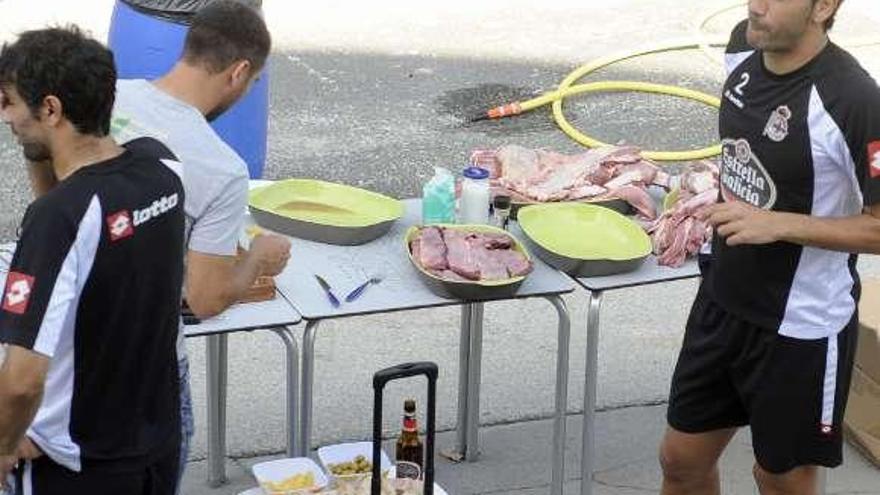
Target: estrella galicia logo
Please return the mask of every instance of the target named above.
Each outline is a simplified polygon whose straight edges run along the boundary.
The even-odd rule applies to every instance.
[[[748,142],[744,139],[734,140],[725,138],[722,142],[721,169],[720,179],[722,195],[725,201],[742,201],[757,207],[770,210],[775,204],[777,199],[777,190],[774,182],[758,158],[754,154]]]

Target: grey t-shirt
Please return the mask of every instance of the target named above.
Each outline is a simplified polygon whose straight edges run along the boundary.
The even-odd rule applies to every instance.
[[[120,144],[145,136],[153,137],[166,145],[182,163],[185,196],[187,250],[211,255],[232,256],[236,254],[239,237],[242,230],[248,195],[248,168],[242,158],[216,134],[204,117],[196,108],[167,94],[147,80],[118,80],[111,133]],[[186,352],[183,342],[183,323],[178,339],[178,357],[183,358]]]

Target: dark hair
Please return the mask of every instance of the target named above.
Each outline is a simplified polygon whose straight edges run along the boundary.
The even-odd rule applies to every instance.
[[[259,71],[264,65],[271,48],[271,38],[263,18],[257,10],[240,2],[231,0],[218,0],[207,5],[194,16],[184,44],[183,59],[189,63],[202,66],[214,73],[221,72],[234,63],[243,60],[250,61],[254,71]]]
[[[838,3],[837,8],[833,14],[825,22],[824,27],[826,32],[831,30],[834,25],[836,20],[836,16],[837,12],[844,1],[845,0],[839,0]],[[819,0],[813,0],[812,2],[814,6]]]
[[[82,134],[105,136],[109,134],[111,117],[115,98],[116,72],[112,52],[97,41],[87,36],[76,25],[23,32],[13,44],[4,44],[0,53],[0,84],[13,85],[31,111],[36,116],[46,96],[55,96],[62,102],[62,114]]]

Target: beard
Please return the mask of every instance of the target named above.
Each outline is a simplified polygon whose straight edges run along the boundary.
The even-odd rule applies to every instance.
[[[787,52],[793,49],[804,35],[808,27],[808,18],[803,20],[801,23],[794,22],[787,26],[782,26],[775,29],[765,26],[755,19],[750,17],[748,24],[747,35],[747,42],[753,47],[768,52],[775,52],[782,53]]]
[[[31,142],[22,143],[23,153],[26,159],[33,162],[46,162],[52,160],[52,153],[48,146],[41,143]]]
[[[231,104],[224,103],[216,107],[206,114],[205,118],[208,122],[212,122],[224,114],[231,106]]]

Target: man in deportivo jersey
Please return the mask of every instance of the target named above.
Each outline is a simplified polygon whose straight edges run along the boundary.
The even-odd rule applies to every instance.
[[[835,467],[842,463],[842,423],[852,369],[858,319],[856,311],[860,289],[855,253],[880,253],[880,89],[851,55],[829,41],[827,34],[842,0],[750,0],[748,21],[735,28],[727,50],[728,79],[724,87],[719,129],[723,145],[720,200],[706,216],[715,231],[710,255],[702,260],[703,280],[691,312],[671,389],[667,431],[659,453],[664,475],[662,494],[720,494],[717,461],[738,427],[750,425],[756,462],[753,475],[762,494],[816,494],[818,466]]]
[[[50,164],[59,183],[48,189],[27,208],[0,302],[0,342],[9,346],[0,373],[0,482],[6,483],[9,471],[15,466],[16,495],[95,494],[171,495],[175,488],[180,442],[180,411],[175,347],[183,272],[184,190],[176,157],[158,141],[143,138],[120,147],[108,136],[117,77],[111,52],[74,28],[28,31],[0,51],[0,114],[22,146],[27,161]]]

